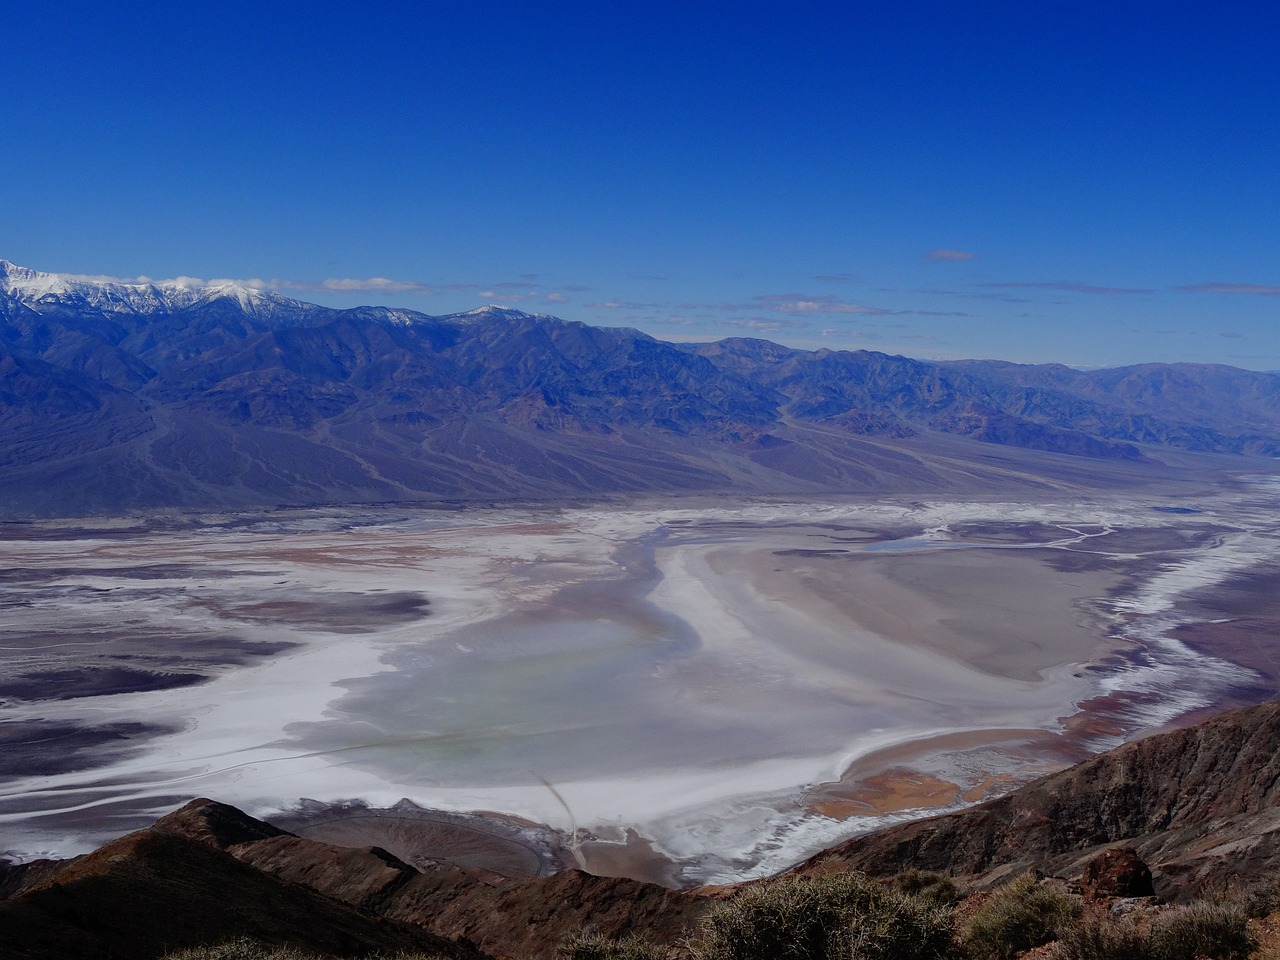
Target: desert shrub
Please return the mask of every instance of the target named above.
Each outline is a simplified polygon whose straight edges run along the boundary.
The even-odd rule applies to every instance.
[[[1061,932],[1055,954],[1055,960],[1154,960],[1149,933],[1127,921],[1107,921],[1092,919],[1071,925]]]
[[[1246,911],[1237,904],[1218,901],[1203,901],[1168,911],[1158,916],[1152,923],[1151,940],[1154,960],[1245,960],[1256,944],[1248,928]]]
[[[789,877],[752,886],[715,909],[704,919],[698,954],[701,960],[823,960],[855,957],[861,960],[931,960],[941,955],[951,940],[951,911],[887,888],[861,874],[851,873],[814,878]]]
[[[594,932],[585,932],[573,936],[565,940],[559,947],[560,955],[568,960],[666,960],[667,950],[635,936],[618,939],[610,939]]]
[[[918,897],[941,906],[952,906],[960,900],[960,892],[953,880],[945,874],[935,871],[924,871],[916,869],[908,869],[897,874],[892,881],[892,887],[899,892],[908,895]]]
[[[187,948],[166,954],[163,960],[325,960],[317,955],[289,947],[273,946],[245,937],[239,937],[216,945]]]
[[[1057,939],[1065,933],[1081,911],[1080,902],[1056,886],[1038,883],[1030,873],[1022,875],[995,891],[987,901],[969,917],[961,933],[961,940],[966,952],[978,960],[1011,960],[1019,953]]]
[[[240,937],[216,945],[187,948],[166,954],[162,960],[338,960],[330,955],[319,955],[287,946],[273,946],[245,937]],[[375,954],[365,960],[444,960],[436,955],[413,952],[390,955],[384,954]]]
[[[1272,878],[1252,882],[1236,892],[1231,896],[1250,919],[1266,917],[1280,909],[1280,878]]]

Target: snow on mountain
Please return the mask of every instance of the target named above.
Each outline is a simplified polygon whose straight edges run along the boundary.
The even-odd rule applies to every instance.
[[[235,300],[247,314],[265,319],[286,310],[304,312],[320,308],[285,297],[273,291],[228,280],[205,281],[187,276],[157,281],[141,278],[131,281],[111,277],[50,273],[35,270],[0,259],[0,293],[34,309],[61,304],[85,305],[109,313],[163,314],[224,298]]]
[[[447,315],[441,319],[457,323],[464,323],[478,320],[493,319],[501,319],[512,321],[529,318],[544,320],[554,320],[559,319],[550,315],[544,314],[533,314],[496,304],[488,304],[464,312]]]

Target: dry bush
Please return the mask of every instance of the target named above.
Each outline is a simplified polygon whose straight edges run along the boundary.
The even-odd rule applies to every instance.
[[[1155,916],[1147,929],[1141,928],[1126,920],[1108,921],[1092,919],[1073,926],[1062,934],[1056,953],[1057,960],[1246,960],[1258,945],[1248,929],[1248,911],[1240,904],[1210,900],[1168,910]]]
[[[854,957],[864,960],[932,960],[942,955],[951,941],[951,911],[887,888],[861,874],[849,873],[815,878],[790,877],[751,886],[706,916],[697,950],[700,960],[831,960]]]
[[[961,898],[960,890],[950,876],[936,871],[924,871],[913,868],[899,872],[892,880],[892,887],[900,893],[917,897],[941,906],[954,906]]]
[[[1061,934],[1054,954],[1055,960],[1154,960],[1149,932],[1126,920],[1112,921],[1091,918],[1079,923],[1069,925]]]
[[[326,958],[290,947],[272,946],[244,937],[239,937],[216,945],[187,948],[166,954],[163,960],[326,960]]]
[[[1247,925],[1248,917],[1244,908],[1237,904],[1218,901],[1203,901],[1167,911],[1154,919],[1151,928],[1151,941],[1154,960],[1246,960],[1256,945]]]
[[[635,936],[618,939],[609,939],[593,931],[575,935],[569,938],[559,946],[560,955],[567,960],[666,960],[668,950]]]
[[[1249,918],[1254,919],[1268,916],[1280,909],[1280,878],[1273,877],[1251,883],[1227,895],[1241,907]]]
[[[320,955],[291,947],[270,945],[244,936],[215,945],[187,948],[166,954],[162,960],[341,960],[328,954]],[[413,952],[390,955],[376,953],[365,960],[444,960],[433,954]]]
[[[1023,874],[994,892],[986,902],[969,917],[961,933],[961,941],[966,952],[976,960],[1012,960],[1017,954],[1061,938],[1074,923],[1081,911],[1080,902],[1055,885],[1038,883],[1032,874]]]

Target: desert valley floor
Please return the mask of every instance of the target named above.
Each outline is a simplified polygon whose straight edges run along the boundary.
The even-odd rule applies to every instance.
[[[1190,493],[1024,499],[675,500],[565,508],[316,510],[178,520],[52,521],[0,525],[0,856],[24,858],[78,854],[195,796],[212,796],[311,835],[377,843],[413,855],[413,834],[433,827],[477,836],[489,859],[505,843],[513,870],[540,871],[568,861],[679,885],[759,876],[869,827],[974,801],[1142,733],[1207,710],[1275,696],[1280,662],[1272,642],[1280,615],[1280,486],[1270,477],[1239,477]]]

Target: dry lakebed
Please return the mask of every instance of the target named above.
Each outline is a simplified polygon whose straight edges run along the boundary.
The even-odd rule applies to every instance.
[[[447,510],[325,509],[249,515],[0,524],[0,856],[19,859],[79,854],[196,796],[213,796],[309,836],[356,844],[376,843],[417,862],[445,859],[524,876],[575,864],[683,887],[772,873],[825,846],[884,823],[974,802],[1144,732],[1276,693],[1280,555],[1274,480],[1239,478],[1195,495],[994,499],[700,500],[562,507]]]

